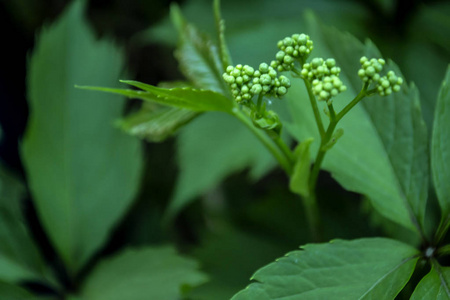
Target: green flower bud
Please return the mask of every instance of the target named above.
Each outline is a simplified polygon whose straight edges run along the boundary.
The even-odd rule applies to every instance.
[[[251,89],[251,93],[255,95],[261,93],[262,91],[262,86],[260,84],[256,84],[254,85],[253,85]]]
[[[271,84],[272,78],[271,79],[270,75],[266,74],[262,74],[264,75],[261,75],[260,80],[261,84],[266,85],[267,85]]]
[[[285,54],[285,52],[280,50],[281,51],[278,51],[276,55],[276,59],[279,61],[283,61]]]
[[[262,73],[267,73],[269,69],[269,67],[267,63],[261,63],[259,67],[259,71]]]

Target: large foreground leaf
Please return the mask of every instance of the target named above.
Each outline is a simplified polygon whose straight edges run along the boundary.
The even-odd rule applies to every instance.
[[[442,209],[442,214],[443,218],[447,218],[450,213],[450,163],[450,126],[449,128],[450,120],[450,68],[448,68],[446,76],[442,84],[436,106],[435,114],[432,137],[431,157],[432,171],[434,184],[440,205]]]
[[[411,298],[413,300],[419,300],[423,299],[432,300],[446,300],[450,299],[450,268],[446,267],[440,267],[437,263],[433,265],[432,270],[420,281],[415,290]]]
[[[75,84],[93,84],[110,86],[116,83],[122,68],[122,55],[110,42],[97,42],[82,17],[83,1],[75,1],[55,24],[41,33],[29,64],[28,85],[28,95],[31,112],[30,119],[23,145],[22,152],[32,194],[41,221],[53,244],[71,272],[80,269],[93,253],[101,247],[115,223],[121,218],[130,204],[138,187],[142,160],[140,146],[137,140],[130,137],[113,127],[113,121],[121,115],[124,102],[117,96],[88,92],[73,88]]]
[[[428,188],[428,143],[426,127],[421,114],[418,92],[414,85],[405,85],[401,91],[391,96],[382,98],[377,96],[365,99],[350,112],[338,125],[344,129],[345,134],[328,153],[322,166],[331,173],[346,189],[363,194],[369,197],[374,207],[384,216],[412,230],[420,231],[423,224]],[[338,111],[358,93],[362,85],[357,73],[360,67],[359,58],[364,55],[371,57],[380,57],[378,50],[370,43],[364,45],[351,36],[322,26],[313,17],[308,16],[308,31],[315,43],[314,56],[334,57],[342,69],[341,75],[349,90],[335,99],[334,103]],[[308,103],[305,90],[294,83],[293,87],[288,95],[294,122],[292,133],[301,141],[311,136],[319,139],[312,111]],[[393,69],[400,74],[394,64],[390,63],[386,68]],[[312,148],[317,150],[317,145],[313,143]]]
[[[407,245],[393,240],[381,238],[369,238],[350,241],[336,240],[326,244],[312,244],[304,246],[301,250],[292,252],[256,272],[252,279],[258,282],[251,284],[244,290],[234,296],[232,300],[261,299],[259,300],[281,299],[393,299],[409,280],[418,259],[418,251]]]
[[[132,300],[151,299],[166,300],[179,299],[183,292],[206,281],[206,276],[197,270],[198,266],[196,262],[190,259],[179,256],[172,247],[163,247],[161,248],[149,248],[138,250],[128,250],[114,257],[100,263],[91,274],[82,290],[81,295],[83,299],[96,300]]]

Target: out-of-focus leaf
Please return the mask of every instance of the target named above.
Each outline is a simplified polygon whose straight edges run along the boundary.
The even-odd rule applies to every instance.
[[[26,290],[19,286],[15,285],[5,282],[0,281],[0,299],[11,300],[43,300],[34,296]]]
[[[88,92],[73,88],[75,84],[115,85],[124,64],[120,51],[109,42],[97,41],[83,19],[83,1],[75,1],[55,24],[41,32],[29,64],[28,83],[28,97],[31,113],[22,149],[22,155],[30,186],[32,197],[43,225],[57,251],[72,274],[79,270],[95,251],[99,249],[108,237],[110,231],[123,215],[131,203],[138,188],[142,161],[141,149],[138,141],[113,127],[113,121],[122,114],[123,102],[118,96]]]
[[[117,122],[117,126],[129,134],[151,142],[159,142],[163,141],[174,134],[177,130],[192,120],[199,115],[199,113],[184,109],[180,109],[172,107],[167,107],[156,109],[147,109],[143,107],[137,112],[132,114]]]
[[[135,98],[168,106],[179,108],[187,109],[200,112],[205,111],[220,111],[230,113],[233,107],[233,102],[227,98],[220,94],[209,90],[200,90],[187,87],[185,88],[175,88],[169,89],[161,88],[134,81],[122,80],[122,82],[135,86],[144,90],[145,91],[140,91],[125,89],[121,89],[86,86],[78,86],[78,88],[113,93],[123,95],[131,98]]]
[[[417,250],[407,245],[397,241],[381,238],[368,238],[350,241],[336,240],[326,244],[310,244],[302,247],[302,250],[294,251],[257,271],[251,279],[256,281],[234,296],[232,300],[251,299],[320,299],[394,299],[408,281],[414,270],[419,254]]]
[[[198,300],[228,300],[239,290],[244,288],[248,283],[248,279],[257,268],[270,262],[275,258],[286,252],[286,245],[280,245],[279,240],[275,241],[238,230],[230,228],[226,228],[218,233],[208,234],[204,237],[200,247],[193,252],[193,256],[201,262],[202,267],[210,276],[210,281],[203,285],[195,289],[189,294],[190,298]]]
[[[0,164],[0,263],[0,280],[11,282],[17,282],[23,280],[31,280],[46,281],[46,277],[44,263],[38,251],[25,226],[21,210],[21,201],[24,197],[25,189],[21,183]]]
[[[291,191],[300,195],[303,197],[309,197],[309,190],[308,185],[310,173],[310,161],[311,161],[309,148],[314,139],[310,138],[300,143],[297,147],[295,151],[296,160],[293,173],[291,177],[289,186]]]
[[[442,267],[434,263],[432,270],[420,281],[411,297],[411,300],[420,300],[424,299],[431,300],[443,300],[450,299],[450,268],[446,267]]]
[[[180,256],[176,252],[172,247],[162,247],[160,248],[145,248],[138,250],[128,250],[104,261],[100,262],[87,279],[85,285],[82,289],[81,296],[84,299],[95,300],[132,300],[151,299],[166,300],[179,299],[186,290],[203,283],[207,280],[206,276],[198,270],[198,265],[194,260]]]
[[[450,68],[449,66],[447,73],[440,90],[436,106],[432,136],[431,157],[431,161],[433,180],[436,192],[442,211],[442,218],[448,218],[450,213],[450,164],[450,130],[449,126],[450,122]]]
[[[421,114],[418,92],[414,85],[404,85],[400,92],[387,97],[374,96],[364,100],[351,111],[339,124],[346,133],[328,153],[324,161],[323,168],[331,172],[334,178],[348,190],[360,193],[369,197],[374,207],[384,216],[412,230],[420,231],[423,225],[428,188],[429,175],[427,130]],[[333,57],[342,69],[341,76],[349,91],[340,95],[333,101],[338,112],[359,92],[362,84],[356,73],[360,67],[359,58],[364,55],[371,57],[380,57],[378,50],[370,43],[363,45],[352,36],[320,25],[312,16],[308,15],[308,31],[315,43],[314,56]],[[319,139],[312,111],[306,97],[306,91],[294,83],[288,95],[295,126],[291,131],[300,141],[312,136]],[[399,71],[392,62],[385,67],[393,70],[400,75]],[[312,149],[317,150],[317,145],[312,145]],[[324,122],[328,122],[323,114]]]
[[[214,188],[219,182],[232,173],[242,170],[248,167],[252,168],[251,176],[256,179],[274,165],[274,160],[269,153],[249,130],[232,117],[224,114],[208,113],[197,118],[181,131],[178,137],[178,159],[180,171],[174,195],[166,214],[167,221],[198,196],[210,189]]]

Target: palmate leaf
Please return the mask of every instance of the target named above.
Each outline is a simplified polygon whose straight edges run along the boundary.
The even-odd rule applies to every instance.
[[[383,238],[367,238],[352,241],[336,240],[326,244],[311,244],[304,246],[301,250],[292,252],[257,271],[251,279],[256,281],[234,296],[232,300],[258,299],[263,300],[278,299],[393,299],[400,292],[411,276],[418,258],[419,252],[410,246],[397,241]]]
[[[450,68],[448,68],[446,76],[441,87],[436,105],[432,136],[431,155],[431,161],[433,180],[440,206],[442,210],[442,218],[446,219],[450,217],[450,163],[450,130],[449,126],[450,122]]]
[[[194,286],[200,285],[208,279],[204,274],[197,270],[198,266],[195,261],[178,255],[172,247],[161,247],[159,248],[145,248],[138,250],[127,250],[113,257],[100,262],[87,279],[81,293],[81,299],[98,300],[135,300],[148,299],[169,300],[181,298],[183,292]]]
[[[199,113],[184,109],[180,109],[171,107],[165,107],[154,109],[146,109],[144,105],[138,112],[131,114],[117,122],[117,126],[129,134],[151,142],[160,142],[173,135],[179,129],[199,115]]]
[[[30,108],[30,118],[22,147],[22,156],[34,202],[40,219],[52,243],[63,260],[69,272],[73,274],[80,270],[93,253],[101,247],[108,237],[110,231],[123,215],[131,203],[138,188],[142,161],[141,148],[139,142],[113,127],[113,122],[121,116],[124,103],[120,97],[107,94],[91,93],[74,88],[74,84],[94,84],[110,86],[116,83],[123,66],[123,60],[120,52],[109,42],[97,41],[83,19],[83,1],[75,1],[55,24],[41,32],[29,63],[28,84],[28,97]]]
[[[387,218],[417,232],[422,232],[428,188],[428,141],[426,127],[421,114],[418,92],[414,85],[405,85],[400,92],[384,98],[376,96],[365,99],[350,112],[339,124],[347,132],[328,153],[323,165],[344,188],[368,196],[374,208]],[[364,45],[348,34],[321,26],[311,15],[307,15],[308,24],[307,29],[315,43],[314,56],[334,57],[342,70],[341,75],[349,91],[337,97],[334,102],[337,112],[356,95],[362,85],[357,73],[360,66],[359,58],[364,55],[371,57],[380,57],[378,50],[369,42]],[[308,105],[304,89],[295,84],[288,95],[294,124],[291,132],[301,141],[311,136],[319,138],[312,112]],[[392,62],[388,64],[387,69],[394,69],[396,73],[401,74]],[[317,145],[312,145],[312,149],[317,149]]]
[[[433,267],[429,273],[420,281],[411,297],[411,300],[419,300],[423,299],[432,300],[446,300],[450,299],[450,268],[446,267],[442,267],[435,263],[434,262]]]

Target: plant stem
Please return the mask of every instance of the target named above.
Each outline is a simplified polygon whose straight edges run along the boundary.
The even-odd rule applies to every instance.
[[[314,94],[312,90],[310,82],[307,80],[303,80],[308,93],[309,98],[314,115],[317,126],[321,137],[323,137],[325,133],[324,127],[320,114]]]
[[[336,119],[338,121],[340,121],[350,110],[366,96],[367,96],[367,89],[369,84],[367,83],[365,83],[363,87],[357,96],[346,106],[337,114]]]
[[[308,197],[302,197],[302,199],[303,205],[306,211],[307,212],[305,212],[310,232],[312,241],[315,242],[320,242],[322,238],[320,232],[321,232],[320,228],[320,224],[319,211],[316,199],[315,193],[311,194],[311,192]]]
[[[330,113],[330,123],[325,134],[321,139],[320,147],[319,148],[310,177],[309,182],[309,186],[310,194],[315,194],[315,189],[317,182],[318,175],[320,171],[323,160],[328,149],[325,147],[329,142],[336,127],[339,120],[338,120],[334,110],[333,104],[332,106],[331,102],[328,106]]]
[[[283,141],[282,145],[280,141],[277,142],[268,137],[263,131],[255,127],[252,123],[240,109],[236,108],[233,111],[233,115],[239,119],[263,144],[276,159],[280,165],[289,176],[291,175],[292,171],[293,164],[291,163],[292,155],[289,149],[289,155],[287,155],[286,151],[281,148],[283,144],[287,148]]]

